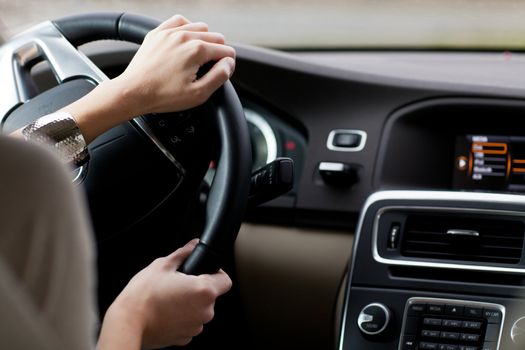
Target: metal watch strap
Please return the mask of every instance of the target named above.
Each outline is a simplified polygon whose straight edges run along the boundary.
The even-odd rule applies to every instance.
[[[85,140],[74,118],[68,112],[60,111],[39,118],[35,121],[22,129],[22,134],[26,140],[51,146],[64,163],[71,164],[79,166],[87,162],[89,158],[89,154]]]

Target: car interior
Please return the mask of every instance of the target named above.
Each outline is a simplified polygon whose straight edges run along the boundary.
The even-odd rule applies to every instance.
[[[236,43],[236,74],[207,103],[189,111],[140,116],[105,133],[90,144],[90,163],[73,171],[70,179],[85,191],[97,241],[99,311],[101,316],[133,275],[158,256],[166,255],[198,236],[209,245],[193,255],[185,267],[188,273],[205,273],[221,267],[233,278],[233,289],[217,301],[215,318],[186,348],[389,350],[400,349],[488,350],[525,348],[525,132],[520,126],[525,111],[524,54],[497,50],[286,50]],[[10,132],[85,95],[99,83],[117,76],[125,69],[145,36],[160,20],[138,14],[113,12],[97,12],[50,19],[8,39],[0,48],[0,113],[2,133]]]

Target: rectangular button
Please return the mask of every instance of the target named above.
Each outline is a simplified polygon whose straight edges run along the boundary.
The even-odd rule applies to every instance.
[[[483,309],[483,316],[486,320],[487,318],[488,323],[500,323],[502,319],[502,314],[501,310],[495,309]]]
[[[481,322],[473,321],[463,321],[462,326],[463,328],[472,329],[481,329],[482,325],[482,323]]]
[[[485,341],[490,342],[494,341],[498,341],[499,337],[500,329],[500,325],[498,324],[488,324],[487,327],[485,335]]]
[[[419,349],[423,349],[438,350],[438,344],[436,343],[421,342],[420,344],[419,342]]]
[[[340,133],[336,133],[333,139],[333,145],[338,147],[353,148],[358,147],[360,142],[361,142],[361,135],[353,133],[349,133],[347,132],[343,133],[339,132]]]
[[[426,304],[410,304],[408,310],[408,316],[417,316],[425,312],[426,306]]]
[[[441,326],[442,322],[442,320],[441,319],[429,318],[424,318],[423,323],[424,325],[437,326]]]
[[[424,330],[421,332],[421,336],[426,337],[439,338],[440,334],[440,331],[430,330]]]
[[[458,345],[446,344],[440,344],[439,346],[439,350],[458,350]]]
[[[443,326],[446,327],[457,328],[461,328],[462,326],[462,321],[458,320],[443,320],[442,323]]]
[[[444,305],[442,304],[428,304],[427,307],[427,312],[434,314],[443,314],[444,312]]]
[[[451,315],[463,315],[464,310],[464,306],[452,305],[446,305],[445,309],[445,313]]]
[[[416,349],[416,337],[412,335],[405,335],[404,337],[403,335],[402,346],[402,350],[412,350]]]
[[[459,333],[453,332],[441,332],[441,338],[444,339],[455,340],[459,339],[460,335]]]
[[[479,341],[480,337],[480,335],[478,334],[473,334],[463,333],[460,335],[460,339],[464,341],[475,342]]]
[[[482,310],[481,308],[469,307],[465,307],[464,315],[466,316],[473,317],[482,317]]]

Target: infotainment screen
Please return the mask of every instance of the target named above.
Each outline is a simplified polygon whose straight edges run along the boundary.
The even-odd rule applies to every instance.
[[[453,178],[453,187],[456,189],[473,189],[494,191],[525,192],[525,137],[507,136],[470,135],[456,137],[454,177]]]

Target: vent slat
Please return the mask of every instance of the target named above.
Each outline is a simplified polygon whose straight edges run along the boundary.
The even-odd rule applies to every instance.
[[[523,222],[518,220],[490,219],[479,217],[469,217],[456,214],[429,214],[411,213],[407,218],[401,240],[401,255],[412,257],[479,262],[489,262],[507,264],[518,264],[522,258],[524,240],[525,226]],[[477,231],[480,236],[470,236],[450,235],[445,232],[451,229],[460,229]]]

